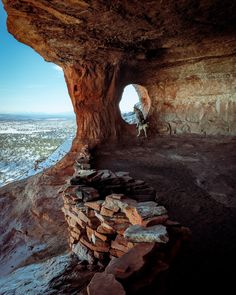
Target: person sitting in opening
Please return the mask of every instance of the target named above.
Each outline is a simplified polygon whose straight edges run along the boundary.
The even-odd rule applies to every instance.
[[[138,133],[137,136],[140,136],[141,130],[143,130],[146,138],[147,136],[146,130],[148,126],[148,122],[146,121],[142,112],[138,107],[134,106],[134,109],[133,109],[136,116],[136,121],[137,121],[136,125],[138,129]]]

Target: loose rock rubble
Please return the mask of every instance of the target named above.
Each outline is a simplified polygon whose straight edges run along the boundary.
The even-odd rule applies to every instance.
[[[165,223],[168,220],[167,211],[163,206],[159,206],[155,201],[140,201],[140,193],[137,198],[133,198],[133,192],[147,186],[144,182],[135,180],[126,173],[118,172],[117,174],[107,170],[78,170],[71,180],[69,185],[64,189],[63,194],[64,204],[63,211],[69,226],[69,243],[72,250],[82,260],[86,260],[91,264],[98,260],[106,264],[113,257],[120,257],[130,250],[137,242],[155,242],[166,243],[169,239],[167,231],[165,226],[156,226],[161,223]],[[112,193],[113,183],[117,183],[115,188],[126,193]],[[152,193],[148,199],[154,198],[153,189],[149,189]],[[127,190],[127,187],[135,190],[130,194],[131,190]],[[105,196],[104,192],[111,193]]]
[[[112,257],[120,257],[126,253],[138,243],[149,242],[168,243],[169,237],[167,227],[172,224],[168,218],[167,211],[163,206],[159,206],[156,201],[145,201],[142,197],[140,201],[140,193],[136,199],[133,195],[134,191],[138,192],[138,188],[149,187],[142,181],[137,181],[130,177],[128,173],[122,172],[114,173],[108,170],[78,170],[67,185],[63,192],[64,206],[62,209],[69,227],[69,243],[72,250],[82,260],[86,260],[91,264],[97,261],[107,264]],[[112,189],[115,182],[116,188],[120,193],[114,193]],[[133,191],[127,190],[127,187],[135,189]],[[153,191],[149,198],[153,198]]]
[[[62,189],[64,204],[63,211],[68,224],[69,236],[69,244],[72,251],[79,259],[93,265],[98,264],[104,269],[104,273],[96,274],[87,287],[87,294],[96,294],[96,290],[101,289],[102,294],[109,294],[109,288],[119,288],[119,294],[126,294],[125,290],[135,290],[131,277],[136,277],[141,281],[138,285],[142,288],[154,279],[156,275],[167,270],[171,261],[176,255],[179,250],[181,243],[190,233],[189,229],[181,226],[180,224],[169,219],[167,210],[155,201],[156,192],[143,181],[134,179],[126,172],[114,172],[107,170],[81,169],[80,161],[90,167],[90,157],[86,148],[84,149],[76,162],[75,173],[66,186]],[[147,280],[138,278],[148,266],[152,272],[146,270]],[[109,284],[103,278],[109,279]]]

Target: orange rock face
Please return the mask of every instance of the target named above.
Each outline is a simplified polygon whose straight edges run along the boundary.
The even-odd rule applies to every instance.
[[[57,1],[31,0],[17,1],[3,0],[4,6],[8,14],[8,29],[18,40],[32,47],[48,61],[54,62],[63,68],[68,89],[77,118],[78,129],[72,150],[76,151],[82,142],[86,142],[92,147],[101,142],[108,140],[118,140],[123,135],[130,132],[121,118],[118,105],[125,85],[131,83],[145,86],[145,89],[135,85],[140,94],[146,116],[147,112],[151,132],[167,133],[236,134],[235,110],[235,61],[236,31],[234,19],[236,12],[236,5],[233,0],[225,6],[224,2],[202,0],[196,5],[192,5],[190,1],[151,1],[145,4],[141,1],[78,1]]]
[[[37,176],[31,179],[2,190],[2,225],[1,234],[5,245],[12,241],[12,248],[2,248],[1,263],[5,268],[2,274],[7,273],[19,265],[29,263],[33,256],[45,257],[67,248],[66,241],[66,228],[61,208],[63,201],[58,196],[57,189],[64,183],[66,175],[73,174],[72,161],[82,144],[87,143],[91,148],[104,141],[116,141],[133,132],[121,118],[119,104],[124,86],[131,83],[145,86],[151,101],[147,103],[150,131],[162,133],[167,129],[173,134],[184,133],[213,134],[236,134],[236,121],[235,117],[236,107],[236,80],[235,67],[236,29],[235,25],[236,1],[216,1],[210,0],[188,1],[88,1],[2,0],[8,16],[8,29],[19,41],[32,47],[47,61],[53,62],[62,67],[76,116],[78,128],[70,155],[59,164],[57,168],[63,167],[64,178],[53,169],[49,182],[46,174]],[[110,234],[114,231],[110,225],[104,222],[98,230],[99,234]],[[126,229],[127,224],[116,225],[115,231],[122,235]],[[73,240],[79,238],[80,232],[73,232]],[[21,254],[23,244],[25,248],[25,255]],[[86,229],[85,224],[81,222],[82,230]],[[84,251],[82,246],[78,251]],[[11,224],[12,219],[17,222]]]
[[[76,145],[76,141],[84,142],[91,147],[109,138],[110,139],[115,140],[121,136],[121,134],[126,132],[126,124],[121,117],[118,105],[123,89],[123,85],[119,66],[106,65],[106,63],[103,65],[86,64],[86,66],[67,66],[64,68],[65,78],[76,115],[78,128],[76,138],[74,145]]]

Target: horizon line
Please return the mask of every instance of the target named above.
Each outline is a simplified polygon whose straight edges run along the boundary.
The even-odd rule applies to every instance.
[[[75,115],[76,114],[72,111],[70,112],[0,112],[0,115],[58,115],[71,114]]]

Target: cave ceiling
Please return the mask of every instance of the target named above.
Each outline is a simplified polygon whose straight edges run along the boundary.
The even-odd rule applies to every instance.
[[[172,1],[168,0],[158,1],[105,1],[97,0],[93,1],[59,0],[3,0],[8,16],[8,30],[20,41],[32,47],[48,61],[54,62],[60,65],[73,64],[87,62],[109,62],[113,64],[123,61],[127,63],[138,62],[147,62],[159,59],[169,51],[175,49],[201,45],[204,49],[204,44],[208,39],[212,42],[219,37],[227,35],[235,40],[236,8],[236,1],[222,1],[204,0],[200,1],[188,0]]]

